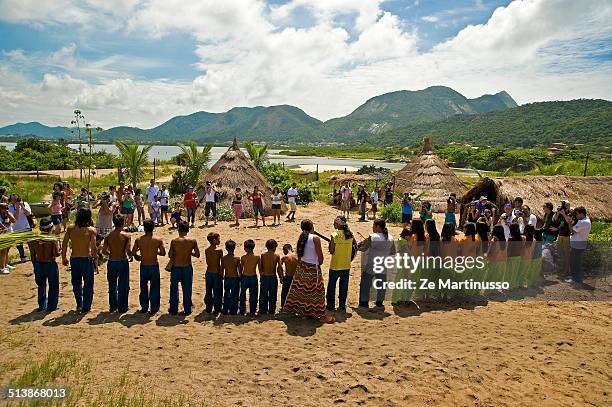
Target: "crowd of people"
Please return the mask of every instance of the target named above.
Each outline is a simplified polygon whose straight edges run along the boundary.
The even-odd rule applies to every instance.
[[[300,224],[301,233],[294,248],[290,242],[282,245],[283,256],[277,254],[278,242],[272,239],[267,241],[263,252],[256,254],[255,242],[250,239],[243,241],[245,256],[235,257],[236,242],[228,238],[222,246],[220,234],[212,232],[207,235],[204,312],[237,315],[276,314],[280,283],[280,308],[287,312],[330,322],[334,320],[326,311],[346,311],[351,264],[358,251],[368,252],[367,259],[379,256],[392,256],[398,251],[411,251],[410,245],[431,254],[433,246],[438,253],[455,246],[451,255],[465,255],[465,250],[486,254],[495,272],[513,280],[513,288],[530,285],[533,278],[512,276],[513,258],[533,259],[540,256],[532,242],[554,243],[569,281],[581,283],[583,276],[580,264],[591,226],[585,207],[572,208],[565,200],[556,210],[551,202],[543,206],[544,216],[539,220],[519,196],[501,209],[484,196],[466,206],[466,221],[459,229],[456,221],[457,197],[449,195],[442,228],[438,229],[430,202],[422,202],[417,195],[408,192],[402,195],[402,229],[397,241],[389,232],[383,219],[373,218],[372,233],[358,242],[348,226],[350,205],[341,205],[342,214],[334,219],[334,234],[327,237],[316,232],[313,221],[305,219]],[[170,274],[169,314],[178,314],[180,284],[184,316],[192,313],[193,258],[200,258],[199,242],[189,236],[190,227],[195,226],[196,209],[203,207],[206,226],[211,219],[216,225],[218,193],[214,183],[199,184],[195,190],[191,185],[169,215],[170,194],[163,184],[159,189],[152,179],[144,194],[121,183],[95,198],[84,187],[76,197],[69,185],[56,183],[49,209],[51,217],[40,219],[41,237],[29,243],[38,294],[39,311],[51,311],[57,308],[59,293],[59,270],[55,259],[60,256],[63,264],[70,267],[71,280],[77,311],[90,312],[94,293],[94,276],[99,252],[108,257],[109,312],[127,312],[130,284],[129,261],[140,261],[140,312],[154,314],[159,312],[161,302],[159,257],[168,256],[167,270]],[[2,232],[32,228],[34,223],[28,204],[15,195],[6,196],[6,191],[0,189],[0,223]],[[276,187],[271,195],[273,224],[280,223],[280,210],[284,197],[290,201],[287,220],[294,220],[296,212],[295,199],[299,196],[295,184],[284,195]],[[364,202],[377,203],[381,195],[385,204],[393,203],[392,184],[368,194],[362,186],[357,191],[357,204],[362,220],[366,219]],[[359,307],[369,307],[374,278],[386,278],[372,272],[371,261],[366,259],[360,278]],[[259,216],[265,226],[263,194],[256,187],[247,198],[252,202],[256,225]],[[164,242],[154,234],[155,228],[169,224],[177,229],[178,235],[171,241],[167,251]],[[331,256],[327,291],[321,271],[324,255],[322,240],[328,242],[327,251]],[[242,192],[237,188],[232,204],[237,225],[242,213]],[[145,233],[132,241],[130,233],[135,225],[134,212]],[[382,308],[386,293],[384,288],[375,290],[374,305]],[[0,252],[0,268],[8,274],[8,248]],[[340,191],[342,202],[350,202],[353,192],[346,184]],[[399,303],[421,297],[406,293],[394,295],[394,301]],[[467,245],[443,246],[436,242],[465,242]],[[67,224],[72,208],[77,210],[74,224]],[[21,261],[27,261],[24,248],[18,247]],[[66,232],[60,247],[58,236],[63,228]],[[92,209],[99,209],[97,221],[93,222]],[[512,248],[513,243],[521,243],[519,252]],[[181,217],[184,209],[187,215],[186,221]],[[418,210],[419,218],[412,216]]]

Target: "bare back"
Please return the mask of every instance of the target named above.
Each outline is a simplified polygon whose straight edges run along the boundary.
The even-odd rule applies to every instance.
[[[225,277],[239,277],[241,273],[242,268],[240,259],[232,254],[228,254],[222,257],[221,262]]]
[[[55,262],[55,258],[59,256],[60,252],[59,240],[49,237],[41,238],[29,243],[29,246],[31,254],[31,259],[33,263],[38,262]]]
[[[199,258],[200,254],[198,246],[196,240],[180,236],[171,241],[169,255],[173,261],[174,266],[179,267],[186,267],[191,266],[191,256]]]
[[[273,252],[268,251],[264,253],[260,256],[260,274],[268,276],[275,275],[279,266],[280,256]]]
[[[221,249],[216,249],[216,247],[210,246],[205,250],[205,256],[207,267],[207,272],[211,272],[216,273],[220,271],[221,265],[221,258],[223,257],[223,253]]]
[[[256,275],[257,268],[261,257],[255,255],[252,253],[247,253],[241,257],[241,263],[243,270],[243,275],[248,276],[252,276]]]
[[[141,265],[154,265],[158,264],[158,255],[163,256],[166,254],[163,242],[160,238],[145,234],[136,239],[132,252],[135,256],[139,252]]]
[[[122,260],[127,259],[131,255],[130,248],[131,236],[124,232],[119,229],[114,229],[104,240],[103,252],[109,254],[109,260]]]
[[[298,265],[298,259],[296,255],[294,253],[283,256],[281,260],[281,264],[284,265],[285,271],[285,275],[289,276],[293,276],[294,275]]]
[[[94,257],[96,253],[96,230],[92,227],[79,227],[75,225],[69,225],[67,231],[64,237],[64,244],[66,247],[69,241],[72,247],[71,253],[71,257],[75,258],[84,257]]]

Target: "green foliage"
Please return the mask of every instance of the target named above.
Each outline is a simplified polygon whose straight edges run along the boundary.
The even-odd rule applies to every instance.
[[[382,207],[380,211],[380,215],[386,222],[393,223],[400,223],[402,218],[402,209],[400,204],[396,202],[392,203],[392,204]]]
[[[168,186],[169,193],[174,196],[175,195],[179,195],[184,193],[184,187],[186,184],[186,180],[184,176],[184,171],[178,170],[172,175],[172,179]]]
[[[119,160],[120,164],[124,169],[127,180],[135,189],[138,182],[144,179],[144,168],[148,161],[148,154],[152,147],[151,145],[140,148],[137,142],[125,141],[116,141],[115,144],[119,151]]]
[[[233,221],[234,219],[234,214],[233,209],[230,208],[226,206],[217,204],[217,219],[220,221]],[[204,213],[202,210],[202,214]]]
[[[196,185],[204,171],[206,170],[208,162],[210,158],[210,152],[213,145],[208,145],[203,147],[202,151],[199,151],[196,142],[190,141],[186,144],[179,143],[178,145],[181,150],[181,156],[184,161],[180,164],[186,166],[183,175],[184,181],[192,185]]]
[[[25,171],[70,169],[79,168],[80,161],[78,151],[71,149],[64,143],[60,142],[56,143],[39,139],[34,137],[19,139],[15,148],[11,152],[4,147],[0,147],[0,170],[9,171]],[[96,168],[112,168],[116,166],[117,162],[117,158],[113,155],[107,152],[100,151],[92,154],[92,165]],[[86,162],[84,158],[83,163]]]
[[[592,224],[592,229],[589,235],[589,241],[612,241],[612,222],[594,221]]]
[[[258,146],[251,142],[245,143],[245,147],[251,160],[256,168],[262,172],[264,165],[268,159],[268,146],[269,145],[265,144]]]
[[[288,182],[292,179],[292,175],[290,170],[286,169],[282,164],[278,163],[266,163],[262,165],[261,172],[270,182],[274,186]]]

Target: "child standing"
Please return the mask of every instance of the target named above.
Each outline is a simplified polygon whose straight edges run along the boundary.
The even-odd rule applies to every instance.
[[[281,266],[284,266],[284,276],[282,280],[281,301],[281,309],[283,308],[295,273],[298,263],[298,258],[294,253],[291,244],[285,244],[283,247],[283,251],[284,255],[281,259]]]
[[[221,272],[224,277],[224,293],[222,314],[236,315],[238,310],[238,305],[240,286],[240,277],[242,273],[242,268],[240,259],[234,255],[236,244],[233,240],[228,240],[225,244],[227,255],[223,256],[221,263],[222,268]]]
[[[200,252],[196,239],[186,238],[189,231],[189,226],[185,221],[178,224],[178,232],[179,236],[171,241],[168,256],[170,259],[171,268],[170,275],[170,300],[169,313],[176,316],[178,312],[179,297],[178,286],[180,282],[183,292],[183,299],[184,315],[190,315],[192,311],[192,292],[193,270],[191,257],[200,258]]]
[[[261,278],[261,282],[259,308],[259,314],[263,315],[267,313],[274,315],[276,310],[277,295],[278,283],[277,274],[281,281],[283,280],[283,272],[280,263],[280,256],[275,253],[278,243],[273,239],[269,239],[266,243],[267,252],[260,256],[259,266]]]
[[[139,225],[143,225],[143,221],[145,220],[144,205],[144,199],[140,188],[139,188],[135,190],[135,197],[134,197],[137,214],[138,221]]]
[[[261,257],[254,255],[255,243],[252,239],[244,241],[244,250],[247,253],[240,258],[242,269],[240,299],[240,315],[246,315],[246,301],[247,289],[249,293],[249,307],[251,316],[255,317],[258,299],[258,291],[257,268]]]
[[[59,271],[56,259],[60,253],[59,239],[55,238],[50,238],[49,235],[53,227],[52,222],[47,219],[43,219],[40,223],[41,238],[29,243],[31,258],[33,264],[34,270],[35,281],[38,287],[38,311],[45,311],[49,312],[54,311],[57,307],[59,295]],[[47,283],[49,287],[47,294]]]
[[[282,195],[278,187],[274,187],[271,197],[271,204],[273,219],[273,225],[280,225],[280,213],[282,206]]]
[[[62,197],[61,192],[54,192],[52,196],[52,203],[48,206],[50,213],[51,211],[51,216],[52,222],[55,228],[55,234],[60,236],[61,231],[63,206],[61,201]]]
[[[156,226],[160,226],[161,214],[161,208],[160,197],[156,196],[153,201],[150,205],[151,209],[151,219],[155,222]]]
[[[223,287],[222,272],[222,265],[221,261],[223,256],[223,251],[216,248],[220,243],[220,234],[212,232],[208,234],[207,239],[210,245],[205,251],[205,257],[207,266],[207,270],[205,274],[205,284],[206,288],[204,300],[205,308],[205,312],[210,313],[214,311],[215,314],[221,312],[222,304]]]
[[[234,212],[235,218],[235,226],[239,226],[239,220],[243,211],[243,207],[242,198],[241,188],[237,187],[239,188],[236,188],[235,195],[234,199],[232,203],[232,207]]]

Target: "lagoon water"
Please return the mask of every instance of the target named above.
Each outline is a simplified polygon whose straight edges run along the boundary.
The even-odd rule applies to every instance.
[[[364,165],[371,165],[393,169],[401,168],[405,163],[392,163],[379,160],[355,159],[349,159],[326,157],[302,156],[288,156],[278,154],[280,150],[269,149],[269,162],[282,163],[291,168],[297,168],[309,171],[315,171],[317,163],[319,166],[319,171],[334,170],[340,170],[355,171]],[[179,154],[180,150],[178,146],[172,146],[154,145],[149,154],[149,159],[167,160]],[[211,151],[211,158],[209,165],[214,164],[228,148],[225,147],[213,147]],[[106,151],[115,154],[119,153],[117,149],[114,145],[108,144],[99,144],[94,146],[94,151]],[[0,142],[0,146],[4,146],[11,151],[17,143],[7,142]],[[78,144],[69,144],[70,147],[78,150]]]

